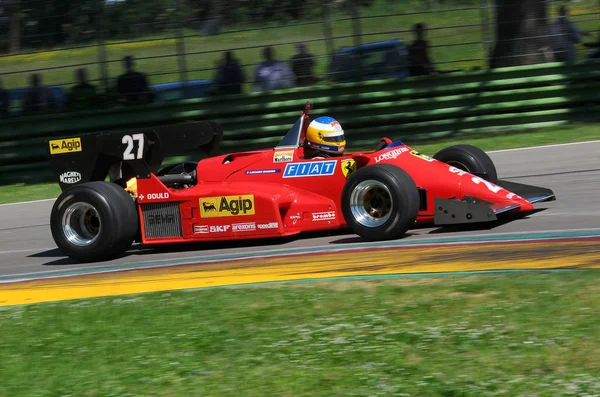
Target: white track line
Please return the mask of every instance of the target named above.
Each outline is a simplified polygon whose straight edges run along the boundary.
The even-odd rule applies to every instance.
[[[42,202],[55,201],[56,199],[54,198],[50,198],[52,199],[45,199],[29,201],[21,202],[10,203],[4,204],[0,204],[0,207],[7,206],[11,206],[25,204],[39,203]]]
[[[34,252],[42,252],[57,249],[57,247],[53,247],[49,248],[38,248],[32,249],[14,250],[0,251],[0,255],[9,254],[21,253]]]
[[[554,144],[538,146],[523,147],[519,148],[506,149],[487,151],[487,153],[499,153],[504,152],[517,151],[537,149],[541,149],[557,147],[577,145],[584,144],[596,143],[600,143],[600,140],[592,140],[594,141],[589,141],[575,142],[559,144]]]

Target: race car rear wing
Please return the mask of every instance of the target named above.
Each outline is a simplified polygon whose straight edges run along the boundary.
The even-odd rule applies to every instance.
[[[151,173],[156,173],[166,157],[184,154],[189,151],[200,150],[209,157],[220,154],[220,145],[223,135],[223,129],[218,123],[203,121],[137,129],[94,133],[75,137],[47,141],[47,152],[51,168],[62,190],[75,185],[91,181],[105,180],[111,170],[118,169],[123,178],[149,178]]]

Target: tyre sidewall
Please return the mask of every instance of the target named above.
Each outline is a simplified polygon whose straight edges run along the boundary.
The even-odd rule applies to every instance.
[[[441,150],[433,156],[435,159],[449,164],[455,166],[457,166],[451,162],[458,162],[463,164],[468,169],[464,171],[472,173],[484,173],[488,175],[485,179],[493,183],[497,183],[497,172],[494,164],[490,157],[483,150],[471,145],[456,145]]]
[[[135,204],[129,195],[118,186],[107,182],[91,182],[70,188],[61,194],[54,204],[51,215],[50,224],[53,237],[58,247],[71,258],[85,262],[100,260],[105,260],[119,254],[130,246],[137,231],[137,214]],[[101,229],[96,240],[88,246],[80,247],[69,242],[62,229],[62,218],[67,208],[77,202],[83,202],[92,205],[98,213],[101,225]]]
[[[413,225],[419,211],[419,194],[413,180],[404,170],[389,164],[383,164],[364,167],[352,174],[345,186],[342,193],[342,211],[346,221],[353,231],[370,240],[384,240],[396,238],[405,233],[407,229]],[[374,227],[367,227],[357,222],[352,214],[350,202],[350,196],[357,185],[366,180],[374,180],[383,183],[389,190],[393,201],[390,218],[380,226]]]

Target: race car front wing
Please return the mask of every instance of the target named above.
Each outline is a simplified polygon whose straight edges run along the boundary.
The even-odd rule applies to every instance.
[[[521,205],[517,204],[497,204],[473,197],[466,196],[462,200],[452,199],[435,198],[434,225],[446,225],[488,222],[497,220],[497,215],[520,209]],[[531,203],[556,200],[555,195],[551,189],[502,180],[499,180],[497,184],[507,190],[520,196]]]

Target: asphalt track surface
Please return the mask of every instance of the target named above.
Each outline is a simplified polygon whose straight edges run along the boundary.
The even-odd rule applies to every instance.
[[[523,218],[497,222],[474,229],[470,227],[451,228],[427,227],[412,230],[403,240],[409,242],[425,242],[448,237],[468,238],[475,236],[505,236],[517,234],[525,235],[546,231],[561,233],[584,231],[600,234],[600,141],[489,152],[495,164],[500,178],[522,183],[543,186],[553,189],[558,201],[537,204],[538,211]],[[0,205],[0,278],[10,278],[57,275],[66,271],[81,271],[97,269],[112,270],[138,264],[208,258],[214,255],[235,254],[242,256],[258,256],[275,251],[283,253],[300,248],[329,247],[333,250],[369,246],[357,236],[347,231],[324,235],[301,236],[290,239],[264,240],[254,240],[243,242],[211,244],[179,244],[168,247],[133,249],[121,258],[108,262],[81,264],[67,258],[56,247],[51,236],[49,226],[49,214],[54,200],[46,200],[35,202]]]

